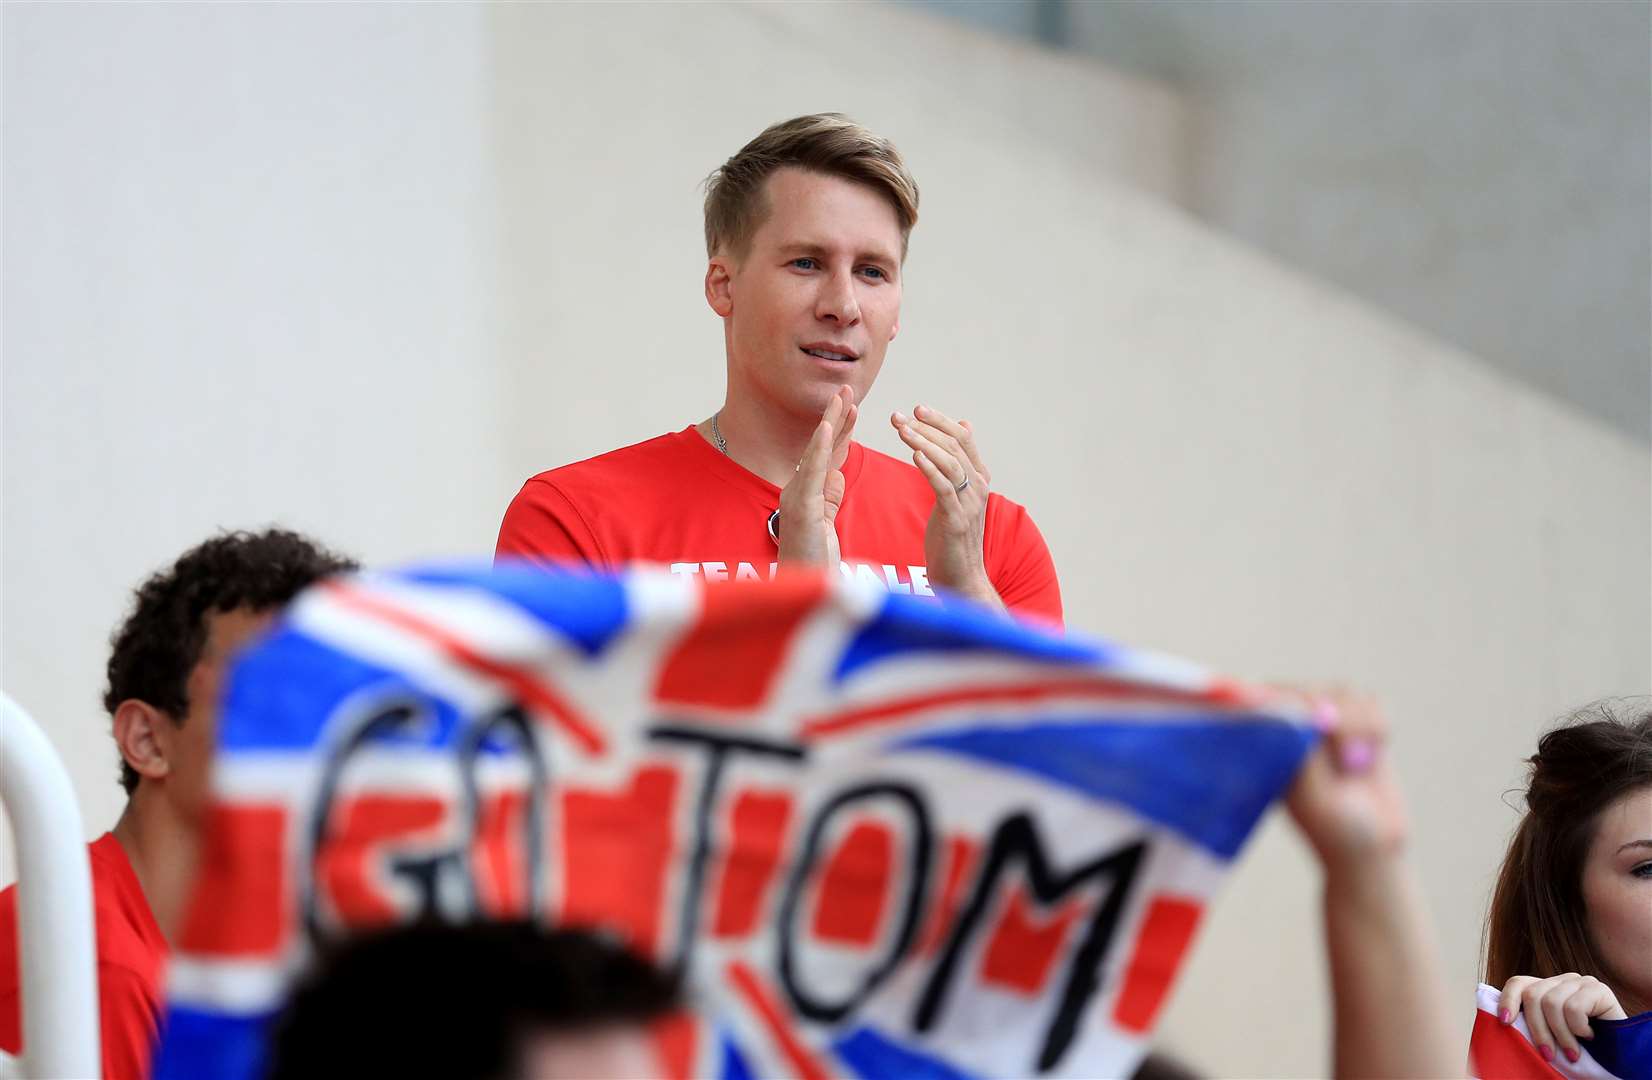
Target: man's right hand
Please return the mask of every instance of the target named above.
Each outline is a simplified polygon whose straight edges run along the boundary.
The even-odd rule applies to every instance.
[[[835,529],[835,519],[845,492],[845,479],[841,469],[847,455],[851,435],[858,413],[852,388],[843,385],[827,406],[805,449],[793,479],[781,490],[778,559],[781,569],[809,567],[835,569],[840,563],[839,541]]]

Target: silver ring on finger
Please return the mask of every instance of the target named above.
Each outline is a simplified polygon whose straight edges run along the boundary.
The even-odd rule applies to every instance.
[[[970,485],[970,477],[967,473],[962,481],[955,485],[955,494],[960,494]]]

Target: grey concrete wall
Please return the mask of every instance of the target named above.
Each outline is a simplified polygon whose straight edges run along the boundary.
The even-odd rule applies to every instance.
[[[1652,5],[1640,0],[1461,0],[1438,2],[1247,0],[1111,0],[1065,4],[1068,47],[1116,68],[1154,78],[1183,97],[1189,114],[1189,207],[1211,224],[1361,296],[1646,441],[1652,441],[1652,49]]]

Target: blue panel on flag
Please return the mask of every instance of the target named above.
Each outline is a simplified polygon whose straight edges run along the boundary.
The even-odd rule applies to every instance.
[[[863,1080],[885,1080],[896,1076],[905,1080],[972,1080],[971,1074],[961,1071],[941,1060],[895,1042],[869,1027],[860,1027],[834,1042],[832,1047],[837,1056]]]
[[[753,1075],[748,1064],[733,1041],[726,1032],[720,1034],[721,1056],[721,1065],[720,1080],[752,1080]]]
[[[550,569],[527,562],[503,560],[496,569],[427,567],[400,576],[415,583],[475,586],[479,591],[508,599],[579,647],[589,656],[596,656],[623,631],[628,619],[626,595],[622,582],[614,577],[594,574],[574,567]]]
[[[975,605],[953,604],[943,606],[922,598],[890,594],[879,613],[856,634],[842,654],[834,676],[839,683],[862,668],[890,658],[919,653],[992,652],[1050,662],[1093,663],[1105,660],[1110,650],[1098,642],[1060,636]]]
[[[236,664],[230,676],[218,737],[220,749],[234,751],[307,749],[314,746],[336,705],[348,695],[376,683],[406,685],[407,675],[366,662],[354,655],[317,642],[290,627],[282,627]]]
[[[154,1080],[199,1080],[206,1077],[255,1077],[264,1075],[268,1065],[265,1031],[275,1014],[261,1014],[248,1017],[201,1012],[173,1003],[167,1015],[165,1036],[157,1049],[152,1076]]]
[[[262,648],[250,652],[233,668],[219,730],[220,746],[236,751],[299,751],[311,749],[323,738],[322,727],[327,723],[365,724],[374,714],[399,705],[408,713],[404,722],[376,724],[369,743],[380,748],[442,751],[456,745],[464,718],[453,703],[412,684],[404,673],[384,669],[336,651],[289,628],[278,631]],[[520,752],[516,740],[494,733],[479,744],[480,753],[489,756]],[[362,708],[354,717],[343,717],[339,711],[352,703]],[[327,738],[344,738],[345,732],[332,731]]]
[[[1592,1057],[1611,1075],[1629,1080],[1645,1080],[1652,1077],[1652,1012],[1645,1012],[1620,1020],[1589,1018],[1595,1036],[1582,1044]]]
[[[1124,804],[1145,817],[1167,826],[1225,859],[1236,855],[1254,824],[1289,781],[1317,734],[1272,718],[1231,716],[1219,720],[1166,722],[1150,716],[1137,719],[1118,717],[1106,723],[1035,722],[1022,726],[986,726],[935,733],[895,742],[891,749],[931,749],[957,753],[1000,766],[1023,770],[1106,801]]]

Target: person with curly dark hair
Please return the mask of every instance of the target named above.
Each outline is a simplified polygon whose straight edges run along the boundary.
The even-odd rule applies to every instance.
[[[137,591],[130,613],[113,637],[103,702],[111,717],[128,803],[115,827],[90,845],[97,943],[103,1076],[122,1079],[147,1077],[162,1006],[162,973],[168,949],[167,935],[179,918],[189,883],[197,826],[205,807],[220,682],[235,654],[262,631],[297,593],[324,577],[356,569],[357,564],[292,531],[223,532],[184,553],[172,566],[151,576]],[[0,893],[0,1051],[22,1053],[15,885]]]

